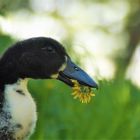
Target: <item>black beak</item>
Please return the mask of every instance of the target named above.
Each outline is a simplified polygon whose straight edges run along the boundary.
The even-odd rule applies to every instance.
[[[64,71],[59,72],[59,74],[58,79],[62,81],[71,86],[73,86],[73,84],[71,80],[71,79],[76,80],[82,85],[83,85],[95,88],[99,89],[98,88],[98,86],[92,78],[85,72],[79,67],[76,65],[68,58],[66,68],[65,67]]]

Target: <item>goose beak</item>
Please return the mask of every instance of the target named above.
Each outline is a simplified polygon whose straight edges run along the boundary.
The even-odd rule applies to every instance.
[[[68,58],[66,67],[63,71],[59,72],[59,74],[58,78],[61,82],[62,81],[70,86],[73,86],[73,82],[72,84],[71,80],[76,80],[82,85],[88,86],[93,88],[97,88],[98,90],[98,86],[94,80],[85,72],[79,67],[70,60],[72,59],[69,59]]]

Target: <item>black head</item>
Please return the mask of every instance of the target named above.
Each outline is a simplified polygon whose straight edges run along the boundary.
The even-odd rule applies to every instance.
[[[16,50],[19,50],[20,48],[20,54],[18,62],[19,76],[24,77],[38,78],[43,79],[51,78],[51,76],[57,74],[62,66],[65,64],[67,55],[64,48],[63,47],[60,43],[50,38],[45,38],[42,37],[38,38],[34,38],[23,41],[16,44]]]
[[[70,79],[75,79],[79,81],[82,84],[88,85],[92,87],[97,87],[96,83],[81,69],[73,63],[67,54],[64,48],[60,43],[53,39],[49,38],[41,37],[36,37],[38,38],[33,38],[22,41],[21,41],[17,43],[7,50],[0,61],[0,79],[1,79],[7,83],[13,83],[19,78],[27,78],[42,79],[55,78],[60,80],[72,86]]]

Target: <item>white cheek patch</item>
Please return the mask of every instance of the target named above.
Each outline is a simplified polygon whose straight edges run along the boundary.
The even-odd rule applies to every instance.
[[[58,71],[58,73],[54,74],[53,73],[50,77],[54,79],[57,79],[59,75],[60,70],[61,71],[64,71],[65,67],[66,69],[67,61],[67,57],[65,57],[65,61],[60,67]]]
[[[55,79],[59,77],[57,76],[60,74],[56,73],[58,74],[53,74],[52,73],[51,78]]]
[[[67,63],[67,56],[65,56],[65,61],[61,66],[59,69],[59,73],[61,71],[64,71],[65,67],[66,69]]]
[[[61,67],[59,69],[59,73],[60,71],[64,71],[64,70],[66,67],[66,63],[67,62],[63,63]]]
[[[50,77],[54,79],[57,79],[59,75],[59,72],[64,70],[66,67],[66,63],[63,63],[65,64],[61,64],[63,65],[59,68],[58,73],[52,74]]]

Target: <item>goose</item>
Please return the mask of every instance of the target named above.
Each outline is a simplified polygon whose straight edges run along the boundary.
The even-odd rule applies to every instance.
[[[97,88],[96,82],[85,72],[79,67],[73,63],[70,57],[66,52],[62,44],[55,40],[51,38],[43,37],[34,37],[36,38],[25,39],[27,40],[20,41],[8,48],[2,56],[0,60],[0,140],[24,140],[29,139],[35,128],[37,119],[36,106],[34,99],[31,96],[27,88],[27,83],[30,78],[35,79],[54,79],[59,80],[65,83],[71,87],[73,86],[71,79],[77,80],[80,84],[95,88]]]

